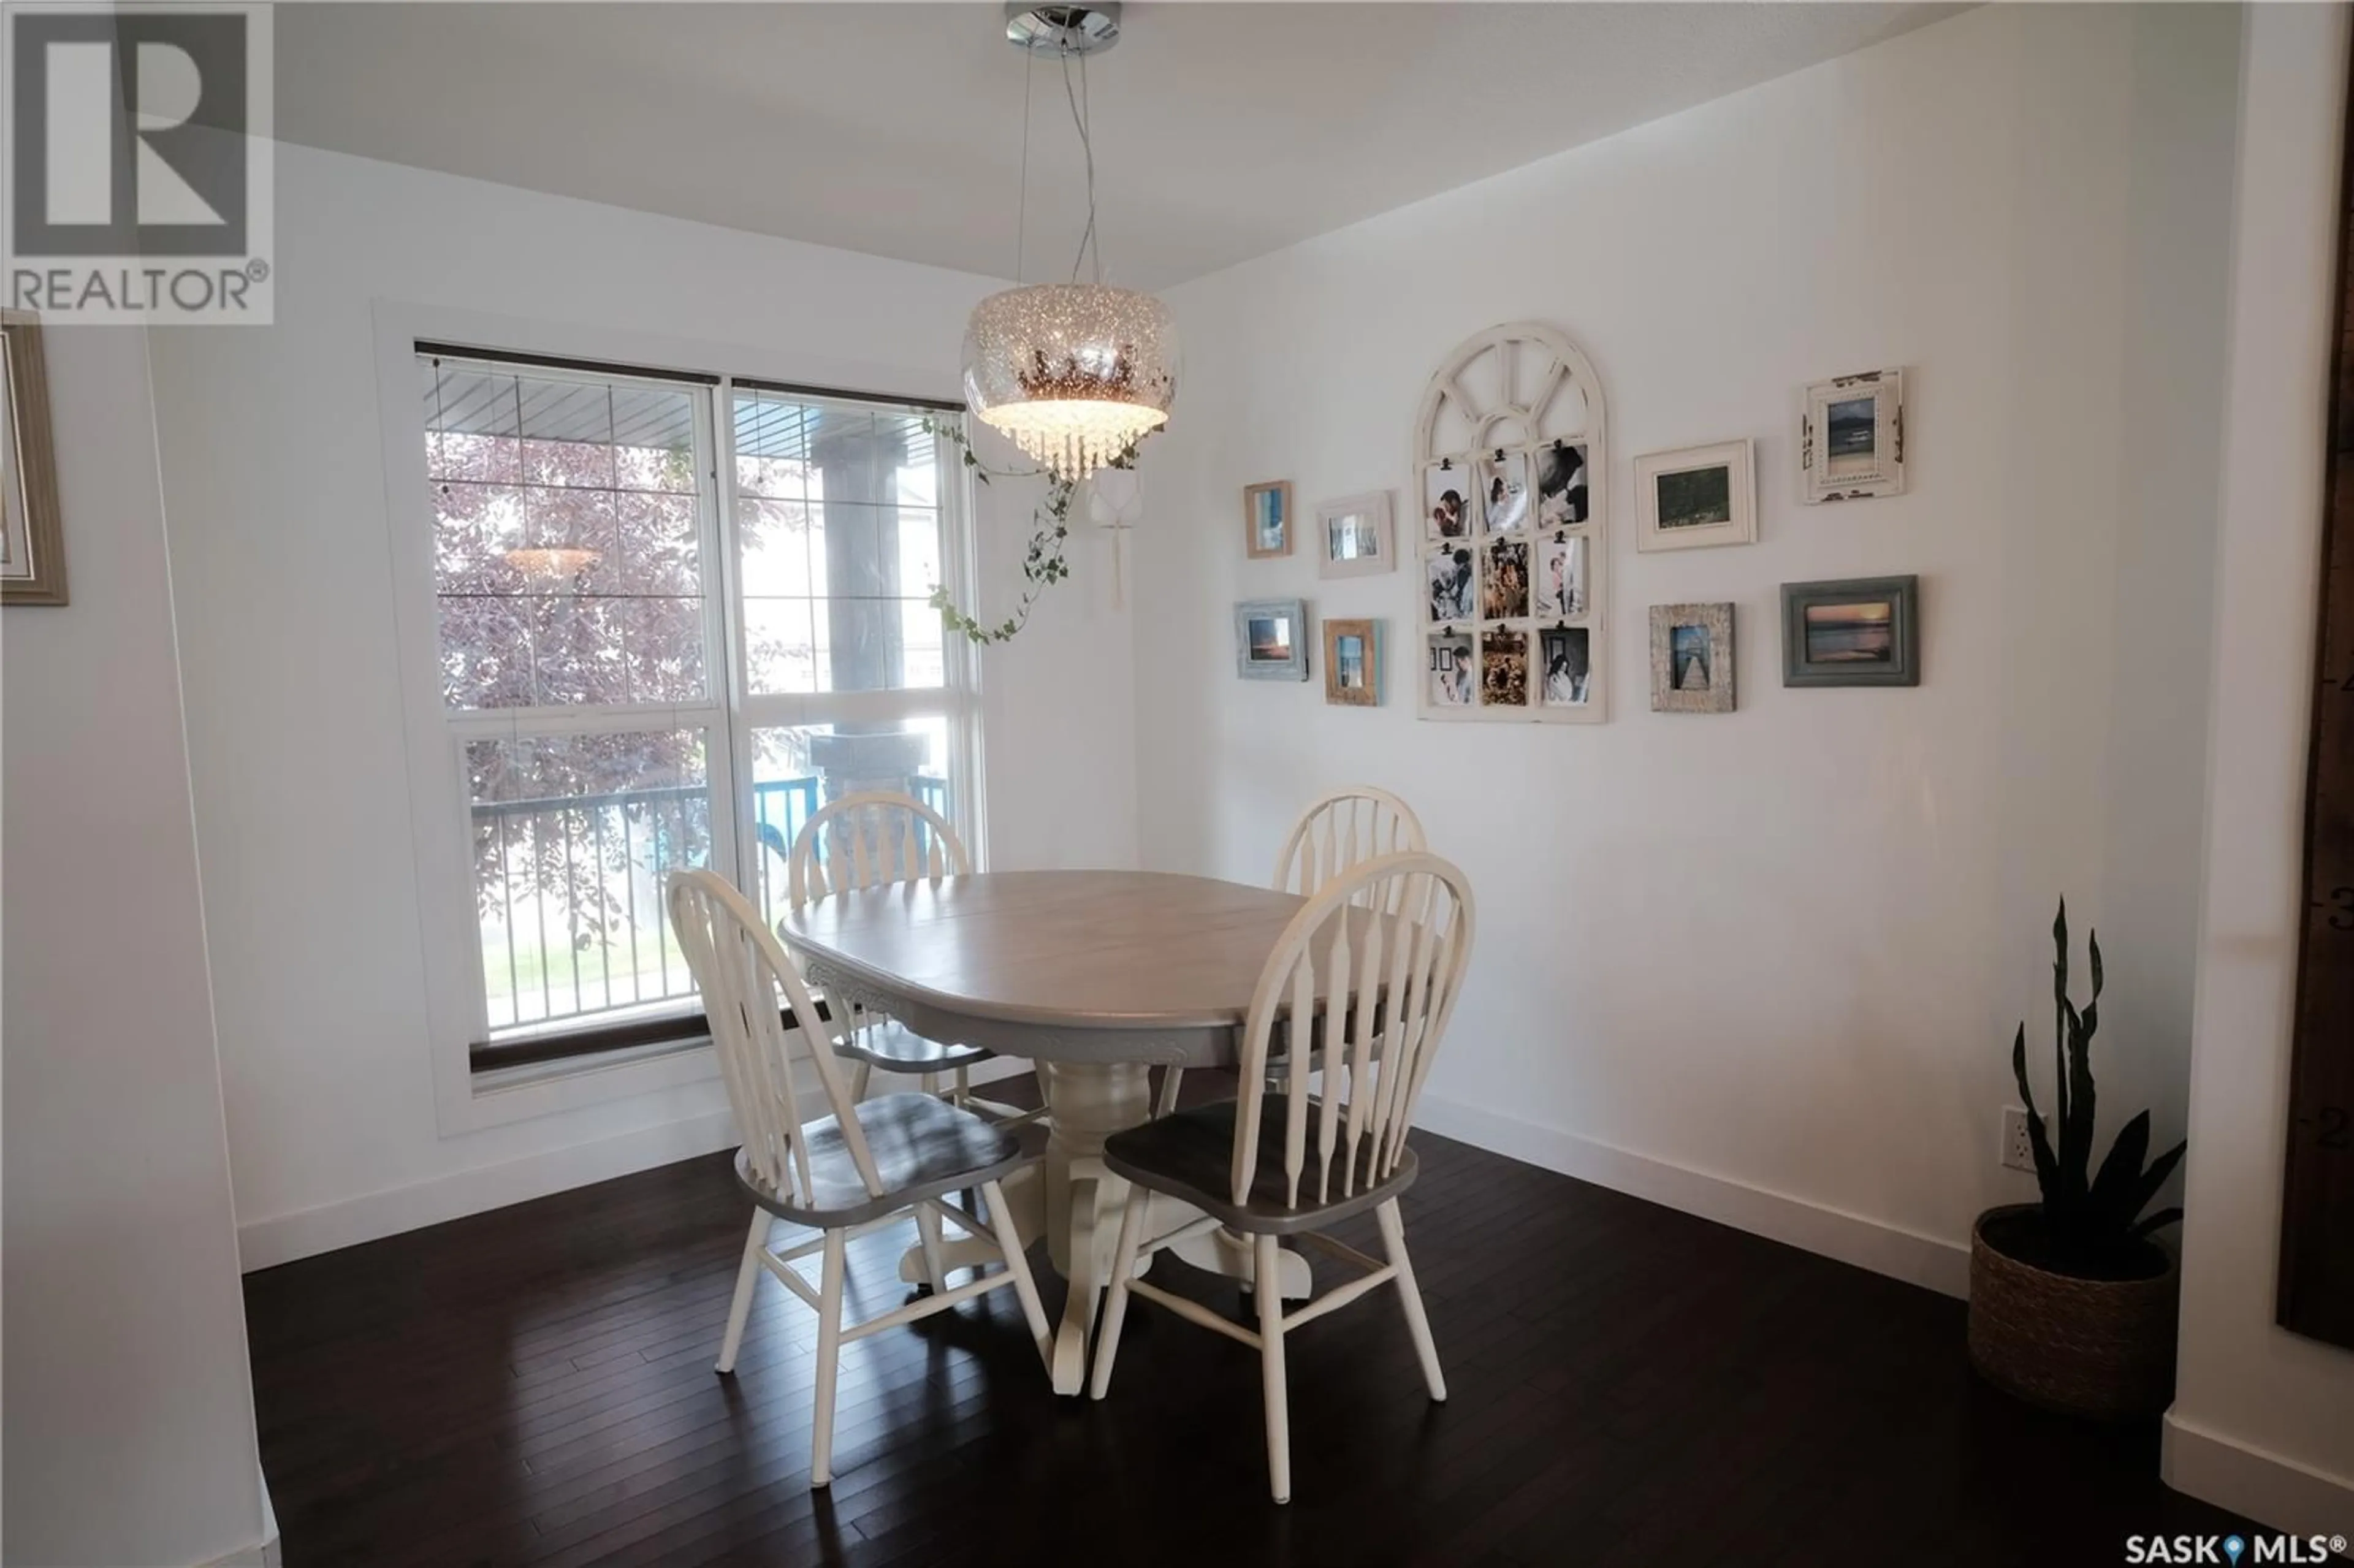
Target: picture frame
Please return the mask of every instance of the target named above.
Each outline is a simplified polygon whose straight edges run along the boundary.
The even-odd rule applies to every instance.
[[[1755,543],[1757,537],[1754,442],[1744,439],[1638,457],[1634,468],[1638,513],[1638,548],[1641,553]]]
[[[1920,683],[1918,577],[1907,576],[1783,584],[1780,588],[1784,686],[1788,687],[1872,686],[1917,686]]]
[[[1235,657],[1238,675],[1245,679],[1304,682],[1310,675],[1308,647],[1309,627],[1304,599],[1241,600],[1235,607]]]
[[[0,604],[60,606],[69,603],[52,425],[38,317],[29,313],[0,309]]]
[[[1383,622],[1375,619],[1332,619],[1322,622],[1324,687],[1326,703],[1332,705],[1379,706],[1382,701]]]
[[[1806,387],[1799,435],[1801,500],[1806,504],[1899,494],[1905,489],[1904,371],[1900,367],[1835,377]]]
[[[1247,558],[1258,559],[1286,556],[1292,553],[1293,513],[1292,486],[1287,480],[1247,485],[1243,493],[1245,535]]]
[[[1649,608],[1649,645],[1651,673],[1651,708],[1656,713],[1727,714],[1735,708],[1735,670],[1733,603],[1657,604]]]
[[[1477,332],[1437,363],[1416,419],[1407,533],[1416,609],[1400,631],[1410,637],[1414,716],[1423,721],[1597,725],[1608,721],[1611,524],[1606,397],[1594,366],[1571,335],[1547,323],[1520,319]]]
[[[1390,492],[1385,490],[1326,502],[1318,507],[1320,576],[1328,578],[1379,575],[1392,571],[1397,563]]]

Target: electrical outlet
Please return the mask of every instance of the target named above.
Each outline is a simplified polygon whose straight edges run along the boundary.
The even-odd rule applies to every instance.
[[[2000,1161],[2005,1168],[2032,1172],[2035,1169],[2027,1113],[2023,1107],[2008,1106],[2003,1108]]]

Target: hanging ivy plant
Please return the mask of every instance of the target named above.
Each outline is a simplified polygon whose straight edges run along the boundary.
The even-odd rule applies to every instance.
[[[952,444],[960,451],[963,463],[983,485],[998,479],[1047,479],[1046,494],[1033,513],[1034,530],[1023,562],[1023,588],[1013,614],[995,625],[986,625],[956,607],[946,586],[934,585],[928,599],[949,630],[981,645],[1010,641],[1026,624],[1036,600],[1047,588],[1070,577],[1066,547],[1080,482],[1043,469],[994,469],[981,461],[960,426],[929,419],[925,428],[935,439]],[[1137,447],[1132,442],[1106,466],[1130,470],[1136,465]]]

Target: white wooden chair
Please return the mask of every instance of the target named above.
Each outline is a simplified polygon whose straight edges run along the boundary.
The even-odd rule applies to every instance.
[[[1326,884],[1288,925],[1265,966],[1243,1030],[1239,1098],[1174,1113],[1113,1136],[1105,1146],[1106,1168],[1130,1182],[1090,1384],[1094,1399],[1107,1394],[1129,1296],[1137,1293],[1260,1351],[1271,1493],[1279,1504],[1291,1496],[1284,1338],[1384,1284],[1394,1284],[1433,1400],[1446,1399],[1443,1376],[1405,1245],[1397,1199],[1417,1173],[1405,1133],[1458,993],[1473,942],[1473,901],[1460,870],[1424,852],[1363,861]],[[1278,1289],[1256,1290],[1257,1333],[1199,1304],[1134,1277],[1138,1259],[1221,1225],[1251,1236],[1257,1279],[1276,1279],[1282,1240],[1311,1244],[1365,1272],[1288,1312]],[[1324,1093],[1310,1101],[1309,1053],[1292,1052],[1279,1086],[1266,1083],[1277,1027],[1320,1015],[1325,1037]],[[1387,1261],[1377,1261],[1322,1234],[1327,1225],[1370,1209],[1375,1213]],[[1154,1238],[1144,1235],[1156,1192],[1198,1208],[1202,1216]]]
[[[891,791],[864,791],[845,795],[812,813],[795,838],[788,866],[788,896],[794,910],[826,896],[952,874],[970,874],[971,858],[952,826],[938,811],[911,796]],[[977,1098],[970,1090],[969,1069],[994,1054],[983,1047],[931,1042],[895,1021],[858,1012],[847,1021],[842,1054],[856,1063],[854,1097],[864,1100],[875,1071],[917,1075],[926,1092],[934,1092],[938,1076],[948,1075],[949,1102],[1010,1124],[1034,1120],[1039,1114]]]
[[[756,1203],[716,1370],[725,1375],[734,1369],[757,1280],[764,1268],[815,1310],[819,1319],[811,1461],[811,1487],[829,1485],[840,1346],[1011,1285],[1044,1364],[1051,1351],[1048,1325],[1000,1187],[1001,1179],[1035,1159],[1014,1133],[932,1096],[902,1092],[858,1104],[851,1098],[834,1050],[833,1025],[822,1021],[796,969],[752,906],[726,880],[705,869],[673,872],[665,895],[671,924],[704,1001],[741,1146],[735,1160],[737,1180]],[[917,1223],[932,1291],[858,1325],[843,1323],[845,1247],[849,1239],[913,1214]],[[943,1221],[993,1248],[1002,1267],[947,1289],[938,1253]],[[796,1057],[811,1066],[828,1115],[803,1123]],[[769,1234],[778,1218],[822,1232],[818,1238],[782,1252],[769,1250]],[[986,1204],[987,1222],[946,1200],[949,1192],[977,1188]],[[821,1277],[814,1289],[791,1263],[822,1252]],[[800,1026],[801,1052],[795,1053],[779,1012],[779,992]]]
[[[1312,896],[1331,878],[1362,863],[1388,854],[1426,850],[1425,831],[1412,809],[1396,795],[1372,786],[1357,785],[1331,789],[1310,804],[1283,842],[1269,885],[1277,889]]]
[[[1353,785],[1331,789],[1312,801],[1291,829],[1279,852],[1270,884],[1274,890],[1312,896],[1332,877],[1365,861],[1391,853],[1423,851],[1428,848],[1424,830],[1413,810],[1396,795],[1372,786]],[[1164,1116],[1175,1108],[1182,1082],[1182,1068],[1165,1068],[1156,1114]]]

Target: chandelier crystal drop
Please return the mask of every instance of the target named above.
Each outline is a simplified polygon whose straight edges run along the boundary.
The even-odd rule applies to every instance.
[[[1112,462],[1141,438],[1168,422],[1181,363],[1176,328],[1168,308],[1150,294],[1090,282],[1021,287],[991,296],[974,309],[963,344],[964,387],[972,412],[1061,479],[1076,481]]]

